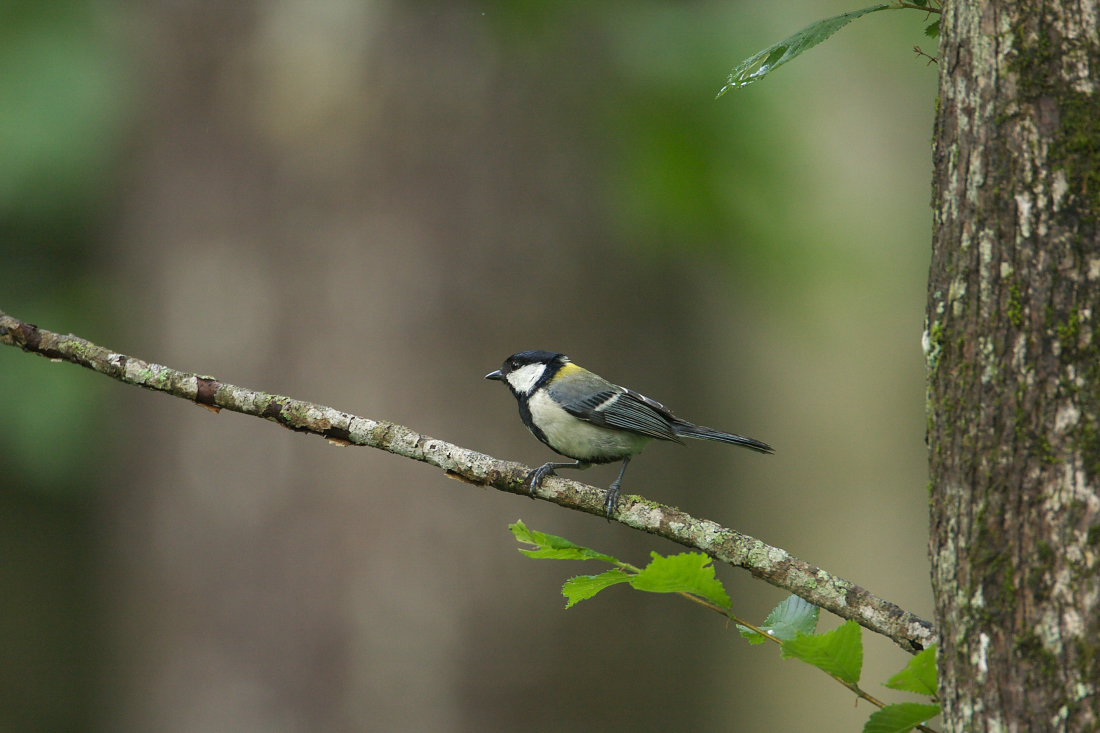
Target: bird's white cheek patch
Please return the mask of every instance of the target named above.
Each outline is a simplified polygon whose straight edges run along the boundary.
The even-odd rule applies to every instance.
[[[506,378],[508,382],[515,391],[522,394],[529,394],[543,374],[546,368],[545,364],[528,364],[509,373]]]

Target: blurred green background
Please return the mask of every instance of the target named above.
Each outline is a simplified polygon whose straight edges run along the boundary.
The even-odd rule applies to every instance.
[[[815,20],[860,6],[842,2],[368,2],[16,2],[0,7],[0,310],[156,362],[402,424],[493,455],[538,465],[551,455],[522,428],[508,392],[480,378],[515,350],[549,348],[669,404],[682,416],[774,444],[771,458],[709,444],[652,447],[633,464],[625,490],[684,507],[780,546],[929,618],[921,330],[929,237],[929,151],[936,73],[909,50],[925,40],[918,12],[878,13],[862,19],[758,85],[713,99],[735,62]],[[735,631],[688,603],[616,588],[566,613],[558,589],[563,578],[592,569],[522,558],[505,526],[516,519],[638,563],[675,545],[548,505],[455,483],[429,468],[370,450],[342,450],[236,414],[219,415],[9,349],[0,351],[0,731],[499,731],[624,730],[853,731],[870,713],[822,673],[741,641]],[[737,612],[760,619],[784,594],[723,567]],[[908,660],[888,642],[866,634],[865,688],[897,701],[878,685]],[[595,468],[583,478],[606,486],[615,468]]]

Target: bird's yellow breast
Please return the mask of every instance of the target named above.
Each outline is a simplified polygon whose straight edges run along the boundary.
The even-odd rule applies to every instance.
[[[545,442],[555,451],[575,459],[600,463],[613,461],[638,453],[651,441],[650,437],[628,431],[591,424],[568,413],[544,391],[538,391],[530,398],[528,405],[532,421],[545,436]]]

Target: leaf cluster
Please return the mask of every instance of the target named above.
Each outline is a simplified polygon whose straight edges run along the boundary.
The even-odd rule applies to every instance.
[[[650,562],[641,569],[615,557],[574,543],[562,537],[530,529],[521,520],[509,526],[516,540],[535,549],[520,548],[520,552],[534,559],[593,560],[614,566],[600,573],[575,576],[565,582],[562,589],[568,609],[614,585],[625,584],[639,591],[678,594],[734,621],[741,635],[754,645],[770,642],[778,644],[783,657],[798,659],[823,671],[857,695],[877,706],[863,728],[864,733],[904,733],[917,728],[928,731],[923,724],[940,713],[939,705],[932,703],[883,703],[859,687],[863,662],[862,629],[851,619],[829,632],[817,632],[820,608],[793,594],[776,606],[760,626],[739,618],[732,613],[732,601],[716,574],[710,557],[698,552],[687,552],[665,557],[652,551]],[[906,667],[885,683],[888,688],[923,695],[935,700],[937,685],[935,647],[931,647],[912,658]]]

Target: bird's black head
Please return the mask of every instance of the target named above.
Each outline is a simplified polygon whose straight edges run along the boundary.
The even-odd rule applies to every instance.
[[[504,381],[515,394],[528,395],[540,385],[549,379],[571,360],[565,355],[560,353],[537,350],[519,352],[507,358],[500,369],[485,375],[486,379]]]

